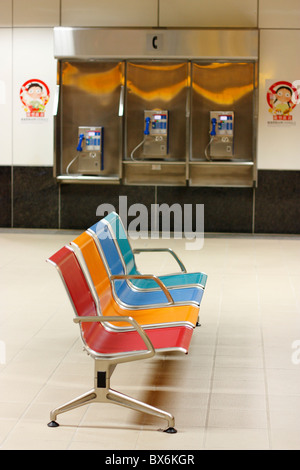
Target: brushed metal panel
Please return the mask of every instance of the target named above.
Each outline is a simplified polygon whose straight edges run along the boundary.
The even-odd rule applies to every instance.
[[[54,54],[56,58],[75,58],[79,59],[116,58],[175,58],[194,59],[198,58],[233,59],[245,59],[254,60],[258,59],[258,31],[254,29],[203,29],[199,30],[169,29],[128,29],[106,28],[85,28],[55,27],[54,32]]]
[[[113,184],[115,185],[120,184],[120,180],[118,175],[111,176],[105,177],[98,176],[80,175],[61,175],[56,178],[59,182],[66,184],[93,184],[91,185],[98,184]]]
[[[123,171],[124,183],[130,185],[149,185],[186,186],[186,168],[185,164],[179,163],[153,162],[144,162],[140,163],[130,162],[125,162],[123,166]]]
[[[78,131],[78,126],[102,126],[104,130],[104,139],[103,150],[104,168],[101,172],[101,176],[119,175],[121,167],[122,137],[122,118],[118,116],[124,71],[124,66],[123,62],[79,61],[62,61],[61,82],[60,117],[59,121],[60,145],[60,174],[66,174],[68,166],[77,155]],[[78,174],[78,158],[69,168],[69,174]]]
[[[205,153],[205,149],[210,139],[209,131],[210,129],[210,111],[234,111],[235,122],[234,125],[234,151],[233,160],[246,161],[255,161],[255,102],[256,76],[256,64],[252,62],[198,62],[194,61],[192,65],[192,114],[191,161],[206,160]]]
[[[254,177],[253,173],[254,167],[251,163],[236,164],[226,163],[217,163],[194,164],[190,164],[189,186],[214,186],[245,187],[252,187]]]
[[[125,133],[126,137],[126,151],[125,158],[131,159],[132,150],[144,139],[144,110],[155,109],[161,109],[168,110],[169,118],[169,151],[167,155],[161,159],[176,161],[186,161],[187,145],[186,113],[187,99],[189,88],[188,72],[189,66],[187,62],[167,61],[137,61],[127,63],[127,68],[126,125],[126,129]],[[143,156],[140,148],[134,155],[133,159],[138,160],[142,159],[147,160],[147,156]]]

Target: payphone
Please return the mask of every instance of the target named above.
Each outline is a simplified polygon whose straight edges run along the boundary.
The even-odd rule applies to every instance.
[[[143,146],[142,157],[148,159],[164,159],[168,155],[169,149],[168,124],[168,110],[163,110],[156,109],[152,110],[144,110],[144,137],[143,141],[139,143],[131,153],[131,158],[133,159],[134,154],[139,147]]]
[[[168,111],[148,110],[144,110],[145,128],[145,139],[143,147],[143,153],[148,156],[155,157],[165,157],[168,153]]]
[[[233,157],[234,153],[234,111],[210,111],[210,134],[211,138],[205,150],[205,155],[207,159],[229,159]],[[209,149],[209,155],[207,154]]]
[[[102,126],[94,127],[80,126],[78,129],[78,142],[76,150],[78,152],[76,156],[69,164],[66,171],[68,174],[72,165],[77,159],[77,173],[84,175],[99,175],[104,169],[103,146],[103,142],[104,130]]]

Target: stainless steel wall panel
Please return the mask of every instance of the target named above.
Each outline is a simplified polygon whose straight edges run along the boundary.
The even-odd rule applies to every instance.
[[[254,29],[192,29],[188,30],[180,29],[128,29],[106,28],[82,28],[56,27],[54,31],[54,54],[57,59],[69,58],[85,59],[122,58],[150,58],[218,59],[227,59],[238,60],[243,59],[256,60],[258,56],[258,31]]]
[[[220,162],[206,163],[192,163],[190,166],[189,186],[224,187],[253,187],[253,164],[249,163],[233,164],[225,162]]]
[[[187,95],[189,93],[188,62],[142,61],[140,62],[131,62],[127,63],[126,133],[126,143],[125,158],[130,159],[133,149],[143,140],[145,124],[144,119],[144,110],[155,109],[166,109],[169,113],[169,152],[164,158],[165,160],[180,161],[186,162],[186,151],[187,135],[186,131]],[[148,159],[142,154],[141,150],[137,150],[134,155],[133,160]]]
[[[61,68],[60,132],[60,150],[61,160],[59,172],[63,175],[77,175],[77,161],[69,166],[78,153],[77,151],[79,126],[102,126],[104,130],[104,141],[103,150],[104,168],[101,173],[102,177],[120,177],[122,146],[122,119],[119,115],[119,108],[123,82],[124,66],[123,62],[79,61],[63,61]]]
[[[111,179],[128,184],[170,185],[217,186],[251,186],[256,180],[256,148],[258,31],[254,29],[208,29],[74,28],[59,27],[54,29],[54,53],[60,65],[60,100],[59,111],[56,121],[57,135],[55,175],[62,182],[111,182]],[[76,166],[72,167],[74,174],[70,174],[69,164],[76,155],[76,146],[79,126],[104,126],[104,171],[92,177],[86,172],[86,177],[76,174]],[[209,131],[211,111],[234,111],[234,154],[226,155],[227,165],[213,166],[214,161],[207,161],[205,150],[210,138]],[[154,148],[149,152],[143,150],[146,110],[164,110],[168,123],[168,151],[158,147],[160,142],[153,130],[153,120],[152,125]]]
[[[140,185],[179,186],[186,186],[186,165],[178,162],[124,162],[123,177],[124,175],[124,183],[130,185]]]
[[[207,63],[199,62],[194,62],[192,66],[192,131],[191,160],[206,160],[205,149],[210,139],[209,131],[210,129],[210,111],[234,111],[234,151],[233,160],[253,162],[254,158],[254,143],[253,139],[254,131],[254,103],[256,83],[255,82],[255,62],[211,62]]]

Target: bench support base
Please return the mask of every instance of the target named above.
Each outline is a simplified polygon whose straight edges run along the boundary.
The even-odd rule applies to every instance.
[[[116,366],[109,363],[109,361],[99,361],[95,360],[95,371],[94,388],[88,392],[78,397],[51,411],[50,416],[50,422],[48,423],[48,427],[58,427],[59,425],[56,420],[57,415],[90,403],[96,402],[101,403],[110,403],[115,404],[129,408],[133,410],[138,411],[167,420],[168,424],[168,428],[163,431],[167,433],[176,433],[174,417],[169,413],[123,394],[110,388],[110,380],[112,373]],[[103,362],[106,362],[106,367],[102,367],[104,366]]]

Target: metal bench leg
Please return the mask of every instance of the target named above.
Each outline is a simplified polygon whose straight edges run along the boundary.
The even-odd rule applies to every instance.
[[[119,405],[138,411],[152,415],[161,418],[168,420],[168,428],[163,432],[172,433],[176,433],[177,431],[174,426],[175,426],[175,420],[173,416],[169,413],[137,400],[133,398],[111,389],[110,388],[106,396],[107,400]]]
[[[59,407],[51,411],[50,416],[50,420],[51,420],[48,424],[49,427],[58,427],[59,425],[56,421],[57,415],[71,410],[81,406],[85,405],[94,401],[97,401],[97,394],[94,389],[80,396],[75,399],[70,401]]]
[[[137,400],[133,398],[111,389],[110,386],[110,378],[116,366],[115,364],[110,364],[109,361],[101,361],[99,365],[97,360],[95,362],[94,386],[95,388],[71,401],[51,411],[50,416],[50,421],[48,424],[49,427],[56,427],[60,425],[56,422],[57,415],[87,404],[94,402],[103,403],[111,403],[119,405],[138,411],[167,420],[168,424],[168,428],[164,430],[164,432],[171,433],[176,433],[174,416],[169,413]]]

